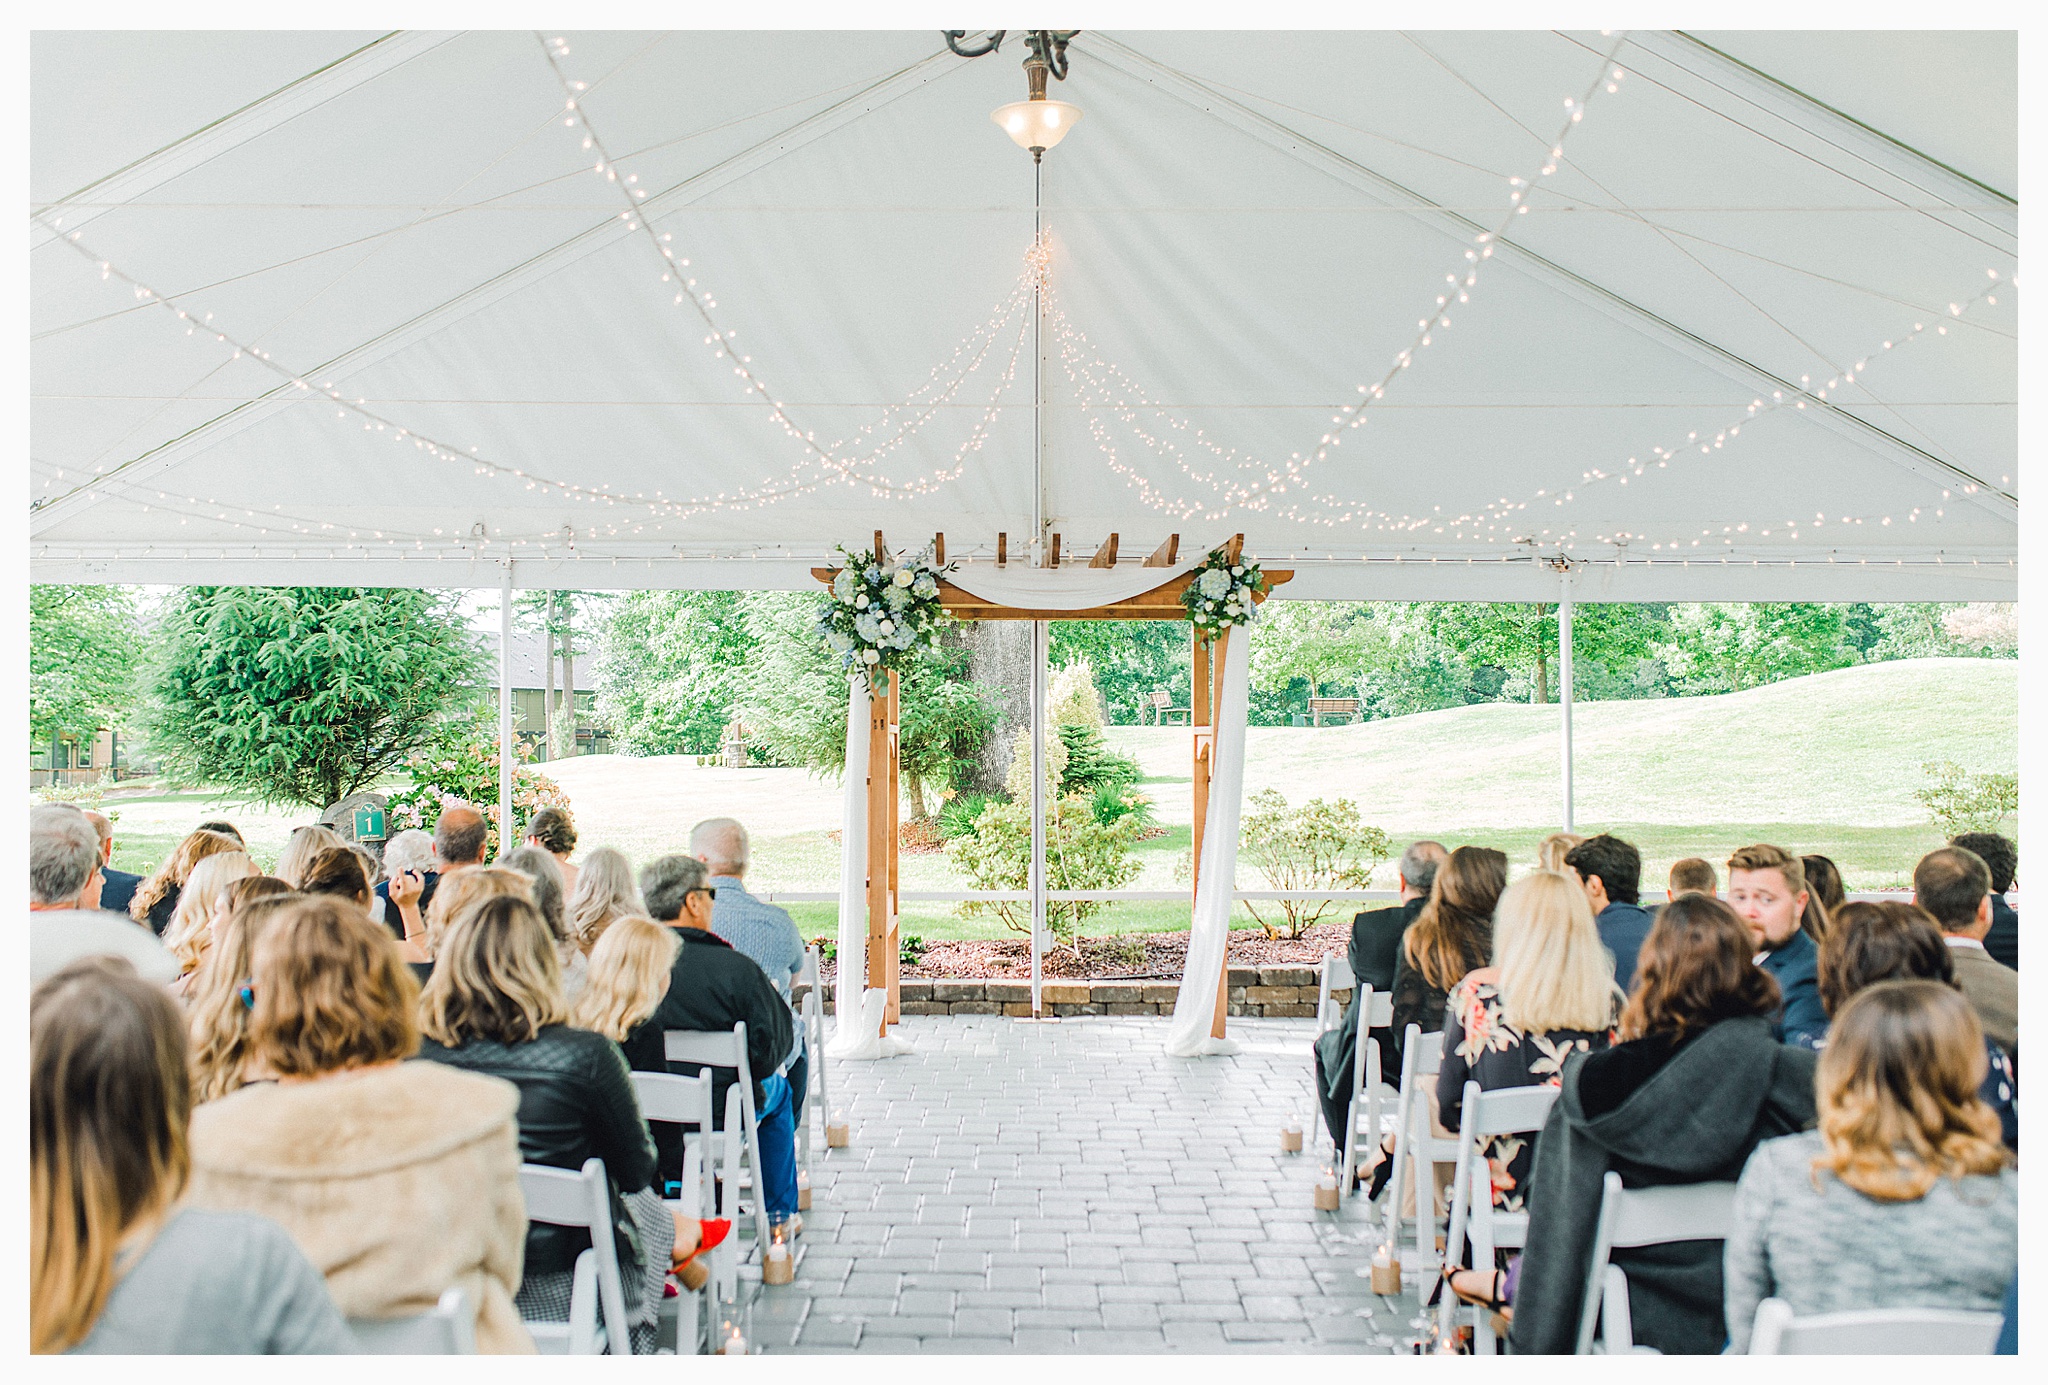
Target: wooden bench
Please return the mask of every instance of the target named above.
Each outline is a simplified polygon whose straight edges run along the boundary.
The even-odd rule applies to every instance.
[[[1190,716],[1189,708],[1171,706],[1170,692],[1158,689],[1147,696],[1145,709],[1152,713],[1155,725],[1165,725],[1165,716],[1178,715],[1184,719],[1182,724],[1189,724],[1187,720]]]
[[[1361,701],[1356,698],[1311,698],[1309,705],[1313,725],[1321,727],[1327,718],[1337,719],[1341,724],[1347,724],[1361,719]]]

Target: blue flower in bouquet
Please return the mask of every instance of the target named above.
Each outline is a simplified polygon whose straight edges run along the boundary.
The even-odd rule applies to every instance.
[[[937,593],[937,581],[931,573],[927,572],[917,577],[912,589],[919,598],[928,599],[934,597]]]
[[[891,612],[900,612],[910,604],[913,598],[908,588],[900,584],[889,586],[885,591],[884,602]]]

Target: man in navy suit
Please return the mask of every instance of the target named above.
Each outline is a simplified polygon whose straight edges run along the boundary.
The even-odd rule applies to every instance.
[[[1641,863],[1639,851],[1630,843],[1603,833],[1583,841],[1566,855],[1565,864],[1577,873],[1589,899],[1601,940],[1614,957],[1616,982],[1625,993],[1632,987],[1638,953],[1655,917],[1638,903]]]
[[[100,896],[100,909],[126,916],[141,876],[111,868],[110,863],[113,846],[113,829],[111,821],[106,815],[92,810],[85,810],[85,815],[98,834],[103,884]]]
[[[1787,1043],[1811,1042],[1826,1033],[1829,1021],[1817,987],[1818,935],[1826,926],[1807,886],[1801,857],[1772,844],[1757,844],[1738,849],[1728,860],[1728,903],[1746,923],[1759,950],[1755,962],[1778,982],[1782,998],[1780,1037]]]
[[[2004,899],[2014,882],[2018,863],[2016,844],[1997,833],[1969,833],[1954,838],[1949,845],[1973,852],[1984,861],[1991,874],[1990,904],[1992,919],[1991,928],[1983,940],[1984,947],[1994,960],[2016,972],[2018,968],[2017,914]]]

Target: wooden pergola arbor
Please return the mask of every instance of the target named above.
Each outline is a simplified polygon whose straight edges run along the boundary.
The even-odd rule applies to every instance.
[[[899,841],[900,679],[878,670],[870,699],[866,809],[867,987],[887,992],[882,1031],[900,1019]],[[1104,606],[1076,610],[1015,607],[992,602],[942,580],[938,593],[944,610],[957,619],[1047,622],[1066,620],[1187,620],[1181,596],[1198,575],[1192,571],[1169,578],[1145,592]],[[1210,787],[1216,715],[1231,632],[1227,629],[1212,642],[1192,636],[1193,667],[1190,718],[1193,736],[1192,801],[1193,893],[1199,882]],[[1043,812],[1034,814],[1033,866],[1034,920],[1043,908]],[[1034,644],[1034,739],[1043,740],[1043,640]],[[1169,568],[1178,563],[1179,534],[1174,534],[1144,561],[1145,568]],[[1116,566],[1119,535],[1112,533],[1087,563],[1092,569]],[[1227,966],[1219,978],[1211,1033],[1225,1035]],[[1292,570],[1267,570],[1260,600],[1294,575]],[[1061,558],[1061,535],[1050,538],[1047,567],[1058,568]],[[1242,553],[1243,534],[1237,534],[1224,549],[1234,563]],[[812,575],[829,586],[840,569],[814,568]],[[1007,564],[1007,534],[997,535],[997,564]],[[942,566],[945,560],[944,533],[934,536],[934,557]],[[888,556],[881,530],[874,537],[876,559]],[[1038,937],[1032,939],[1035,976]]]

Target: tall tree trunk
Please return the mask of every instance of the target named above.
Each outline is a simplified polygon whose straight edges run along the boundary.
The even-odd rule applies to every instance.
[[[575,690],[573,631],[573,608],[566,608],[562,637],[563,680],[564,698],[567,709],[567,743],[562,751],[566,757],[576,755],[576,731],[579,721]]]
[[[969,787],[990,794],[1003,789],[1017,732],[1029,724],[1032,645],[1030,624],[1022,621],[983,621],[960,627],[961,640],[969,655],[968,677],[994,694],[999,708],[996,722],[978,754]]]
[[[901,776],[901,785],[908,802],[911,820],[924,819],[930,815],[921,778],[906,773]]]
[[[1547,658],[1542,641],[1543,625],[1547,610],[1546,604],[1538,602],[1536,606],[1536,618],[1534,636],[1536,655],[1536,673],[1532,694],[1532,703],[1538,705],[1547,703]]]
[[[547,595],[544,622],[544,643],[545,687],[542,708],[543,728],[547,760],[560,759],[560,750],[554,727],[554,714],[556,709],[554,640],[555,606],[554,592],[550,591]]]

